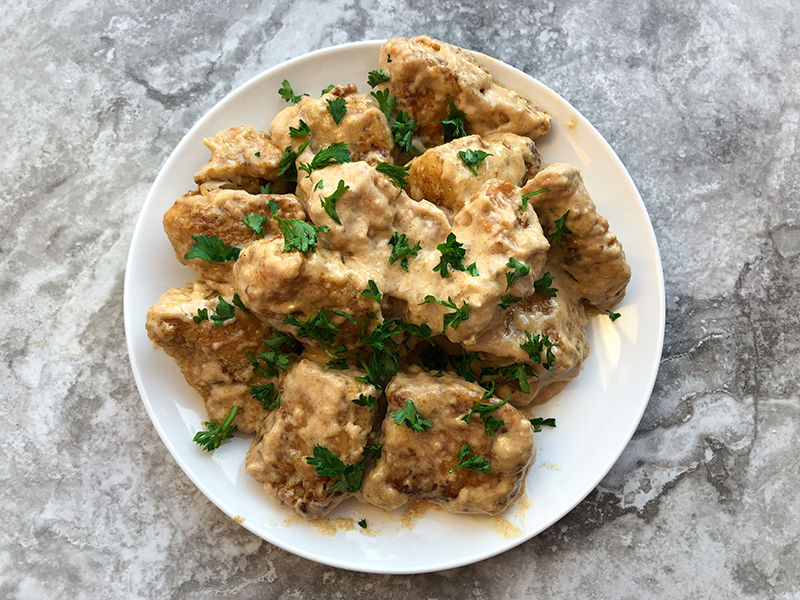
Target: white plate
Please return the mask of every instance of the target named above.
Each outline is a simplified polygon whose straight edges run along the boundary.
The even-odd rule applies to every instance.
[[[164,292],[194,279],[193,272],[178,263],[162,227],[162,215],[178,197],[193,187],[193,174],[210,157],[201,140],[231,126],[246,124],[265,131],[274,115],[287,105],[277,93],[283,79],[288,79],[296,91],[315,95],[329,84],[355,82],[365,92],[367,72],[376,68],[380,43],[372,41],[338,46],[302,56],[262,73],[228,95],[190,130],[165,163],[145,202],[133,236],[125,277],[124,318],[132,367],[144,404],[161,438],[185,473],[213,503],[256,535],[292,553],[332,566],[367,572],[392,573],[429,572],[461,566],[501,553],[540,533],[576,506],[607,474],[632,437],[648,401],[659,365],[665,320],[663,278],[657,245],[646,210],[631,178],[611,148],[589,122],[556,93],[520,71],[488,57],[478,56],[499,81],[529,97],[553,117],[553,131],[536,143],[546,162],[567,162],[579,167],[594,201],[622,242],[634,274],[625,299],[617,310],[623,317],[613,323],[604,315],[591,320],[587,337],[592,350],[581,375],[538,412],[540,416],[557,418],[557,428],[537,433],[538,456],[527,480],[528,500],[519,503],[500,519],[451,515],[433,510],[410,522],[401,510],[391,515],[349,499],[331,516],[369,521],[368,530],[339,528],[334,535],[315,524],[304,522],[273,502],[244,469],[244,456],[251,440],[242,435],[210,455],[191,440],[206,418],[200,397],[188,387],[173,360],[150,344],[144,328],[146,312]]]

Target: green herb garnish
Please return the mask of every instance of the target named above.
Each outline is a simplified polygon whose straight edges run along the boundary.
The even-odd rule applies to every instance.
[[[321,204],[327,215],[335,222],[340,225],[342,225],[336,209],[336,204],[343,194],[350,189],[343,180],[339,180],[336,190],[330,195],[326,197],[324,195],[320,200]]]
[[[543,426],[556,427],[556,422],[555,418],[550,418],[546,419],[539,417],[535,418],[529,419],[534,429],[535,433],[541,432],[541,427]]]
[[[208,431],[200,431],[195,434],[193,441],[200,445],[206,451],[210,452],[220,447],[222,442],[232,437],[237,430],[237,427],[231,425],[238,411],[239,406],[233,406],[223,422],[218,426],[212,422],[204,422]]]
[[[393,247],[388,263],[392,264],[400,259],[400,266],[408,273],[408,258],[417,256],[421,248],[419,241],[412,247],[410,248],[406,235],[395,231],[388,243]]]
[[[538,190],[525,194],[521,196],[522,202],[522,209],[527,210],[528,203],[528,199],[533,196],[550,191],[548,187],[543,189]]]
[[[530,266],[517,260],[516,258],[512,256],[506,265],[506,267],[513,270],[506,274],[507,282],[507,290],[512,286],[515,281],[519,278],[530,274]]]
[[[453,330],[457,329],[461,322],[467,319],[469,315],[469,304],[465,300],[459,309],[449,296],[447,301],[440,300],[431,295],[427,295],[421,305],[425,304],[432,301],[438,304],[454,310],[455,312],[443,315],[443,335],[448,325],[451,326]]]
[[[568,209],[559,219],[554,220],[555,227],[555,231],[547,237],[551,243],[556,242],[562,242],[563,235],[572,233],[570,229],[566,226],[566,220],[568,216],[570,211]]]
[[[461,467],[471,471],[481,472],[485,473],[490,471],[489,465],[486,459],[477,455],[472,453],[471,449],[469,444],[464,444],[458,454],[458,463],[448,472],[452,473]]]
[[[394,165],[390,163],[380,162],[375,167],[377,171],[393,179],[401,188],[408,183],[406,178],[408,175],[410,167],[406,166]]]
[[[476,176],[478,176],[477,168],[479,168],[482,163],[487,157],[492,155],[481,150],[467,149],[468,150],[458,152],[457,155],[468,169]]]
[[[313,451],[313,457],[306,457],[306,462],[310,465],[315,466],[318,475],[334,478],[335,482],[333,487],[328,493],[338,492],[349,493],[354,493],[360,489],[362,481],[365,465],[361,463],[354,465],[346,465],[332,452],[321,445],[317,444]]]
[[[328,107],[327,109],[336,124],[338,125],[344,117],[347,111],[347,104],[346,99],[339,97],[326,100]]]
[[[206,236],[192,234],[191,237],[195,242],[190,247],[190,252],[185,254],[184,259],[200,258],[208,262],[220,262],[237,261],[241,250],[239,248],[226,245],[223,240],[215,235]]]
[[[446,143],[458,138],[465,137],[467,134],[464,127],[463,117],[466,115],[457,109],[450,98],[447,98],[449,106],[449,113],[448,118],[440,122],[444,129],[444,141]]]
[[[295,95],[291,85],[288,80],[284,79],[281,87],[278,92],[281,97],[287,102],[294,104],[298,104],[303,96],[308,96],[308,94]]]
[[[291,125],[289,129],[290,137],[306,137],[311,134],[310,127],[301,119],[299,123],[297,128],[291,127]]]
[[[368,84],[373,88],[382,83],[388,82],[390,79],[390,75],[381,69],[373,70],[368,73]]]
[[[433,424],[422,417],[418,412],[413,402],[409,399],[405,406],[398,411],[389,413],[389,417],[393,420],[395,424],[399,426],[404,423],[411,429],[416,432],[423,432],[432,427]]]
[[[548,298],[552,298],[556,297],[557,289],[552,287],[553,278],[548,271],[542,277],[535,281],[534,286],[535,292],[543,294]]]
[[[256,385],[250,386],[250,394],[253,399],[262,403],[263,408],[268,411],[280,408],[281,395],[277,391],[276,387],[274,383],[269,383],[265,385]]]

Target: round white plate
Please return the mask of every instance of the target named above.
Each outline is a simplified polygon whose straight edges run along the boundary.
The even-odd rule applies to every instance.
[[[576,506],[606,475],[631,439],[647,404],[660,361],[665,319],[663,278],[657,244],[646,210],[631,178],[611,148],[589,122],[556,93],[529,76],[497,60],[477,55],[497,80],[529,97],[553,117],[553,131],[536,143],[546,162],[568,162],[580,168],[591,196],[623,244],[634,274],[626,298],[617,310],[623,317],[612,323],[605,315],[590,320],[588,336],[591,352],[581,375],[536,414],[557,419],[557,429],[546,428],[536,436],[538,454],[527,480],[527,496],[500,518],[451,515],[435,509],[418,516],[398,510],[391,515],[349,499],[333,512],[334,527],[305,522],[269,499],[259,484],[245,473],[243,460],[251,439],[240,435],[210,455],[191,440],[206,418],[201,399],[185,382],[173,360],[150,344],[144,326],[147,311],[168,288],[180,287],[195,278],[192,271],[178,263],[162,227],[163,214],[179,196],[194,188],[193,175],[210,157],[201,140],[229,127],[246,124],[265,131],[274,116],[287,105],[276,92],[287,78],[296,91],[316,96],[331,83],[357,83],[361,91],[368,91],[367,72],[376,68],[381,41],[346,44],[311,53],[266,71],[226,96],[188,132],[162,168],[145,202],[133,236],[125,277],[124,318],[132,368],[144,404],[161,438],[185,473],[214,504],[256,535],[292,553],[328,565],[365,572],[396,573],[429,572],[461,566],[501,553],[540,533]],[[368,523],[366,531],[355,524],[364,517]]]

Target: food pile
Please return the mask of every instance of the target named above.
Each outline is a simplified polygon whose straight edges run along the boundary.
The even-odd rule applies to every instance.
[[[275,117],[266,133],[245,125],[230,128],[205,141],[212,158],[195,174],[196,189],[180,197],[164,215],[164,227],[179,261],[197,271],[197,281],[167,292],[147,313],[148,336],[178,363],[188,383],[201,394],[210,420],[194,440],[211,451],[236,431],[255,434],[245,466],[272,497],[306,518],[323,517],[348,496],[392,511],[413,498],[428,500],[452,512],[498,514],[519,496],[535,455],[534,430],[542,420],[528,419],[530,407],[548,400],[578,374],[586,354],[585,333],[589,316],[611,311],[622,299],[631,273],[620,244],[596,210],[577,169],[565,164],[544,165],[533,140],[551,131],[550,117],[516,92],[498,84],[468,51],[426,37],[390,39],[382,46],[378,68],[368,74],[371,93],[360,93],[354,84],[330,86],[317,98],[296,94],[287,80],[279,92],[289,105]]]

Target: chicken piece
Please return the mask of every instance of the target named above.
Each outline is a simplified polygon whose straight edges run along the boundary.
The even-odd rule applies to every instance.
[[[280,148],[290,147],[295,151],[308,139],[309,144],[299,159],[307,164],[315,154],[336,142],[347,144],[353,161],[365,161],[371,165],[389,161],[393,147],[392,136],[388,121],[375,100],[369,94],[359,94],[354,83],[345,86],[339,85],[318,99],[303,97],[296,105],[285,108],[273,120],[269,129],[275,144]],[[329,102],[333,102],[343,98],[346,102],[346,112],[338,124],[334,120],[329,109]],[[310,137],[291,137],[289,128],[299,128],[301,119],[310,129],[311,133]]]
[[[234,405],[240,407],[233,423],[241,432],[254,432],[267,413],[262,404],[251,396],[250,385],[278,384],[278,378],[255,379],[247,352],[259,354],[262,347],[262,340],[270,335],[268,326],[251,314],[236,308],[233,317],[219,326],[210,320],[194,322],[199,310],[204,309],[211,315],[216,314],[220,296],[228,303],[232,303],[233,289],[230,285],[196,281],[182,288],[169,290],[147,313],[146,329],[151,340],[176,361],[189,385],[199,393],[203,400],[210,420],[220,425]]]
[[[242,190],[216,189],[209,190],[202,188],[197,191],[190,192],[178,198],[171,208],[166,211],[163,220],[164,229],[173,246],[177,259],[183,264],[190,266],[203,279],[231,283],[234,260],[225,262],[209,261],[202,258],[185,259],[195,241],[191,236],[217,236],[227,245],[240,248],[260,237],[242,221],[248,214],[257,213],[263,217],[271,216],[269,205],[270,200],[279,203],[278,217],[304,219],[306,215],[296,197],[292,195],[252,195]],[[264,225],[264,235],[271,236],[279,232],[277,224],[272,218]]]
[[[489,179],[499,179],[520,187],[537,173],[541,165],[541,158],[531,139],[508,133],[492,133],[483,138],[477,135],[463,137],[429,150],[411,161],[408,179],[408,195],[417,200],[425,199],[449,211],[451,215],[460,211],[466,201],[477,192]],[[477,177],[457,154],[468,150],[481,151],[489,154],[476,170]]]
[[[483,376],[484,380],[496,379],[498,383],[497,395],[504,398],[511,394],[511,402],[519,407],[546,402],[570,380],[578,376],[589,347],[585,343],[587,319],[574,279],[548,258],[543,274],[553,277],[549,287],[557,291],[552,299],[539,292],[526,295],[522,301],[499,313],[499,318],[494,320],[474,342],[463,345],[467,351],[478,352],[480,366],[488,368],[490,373],[502,370],[493,376]],[[540,358],[536,364],[525,348],[536,349],[536,344],[530,344],[530,339],[543,334],[552,343],[558,345],[551,348],[553,355],[552,370],[543,367],[548,361],[545,347],[540,347],[535,354]],[[522,370],[517,371],[522,381],[515,378],[514,368],[519,369],[519,364],[527,365],[529,375]],[[528,386],[530,391],[523,391]]]
[[[546,168],[524,186],[523,193],[544,189],[550,191],[530,197],[530,202],[539,217],[543,230],[550,237],[556,230],[556,221],[569,211],[565,223],[570,232],[563,235],[562,241],[553,243],[552,258],[563,265],[564,269],[578,281],[577,289],[580,296],[601,313],[614,307],[623,299],[631,276],[631,271],[620,242],[609,229],[608,221],[596,211],[596,207],[585,187],[579,170],[571,165],[559,163]]]
[[[388,86],[392,95],[397,96],[397,109],[406,112],[418,122],[413,145],[424,150],[440,145],[444,142],[444,130],[440,122],[450,115],[448,98],[463,115],[466,133],[484,135],[494,131],[513,133],[534,139],[551,131],[550,117],[536,108],[534,104],[514,91],[495,82],[488,70],[478,64],[473,54],[461,48],[423,36],[411,39],[393,38],[383,44],[380,56],[380,67],[390,75]]]
[[[302,253],[296,251],[284,252],[284,238],[277,236],[249,244],[241,253],[234,267],[235,287],[245,305],[262,319],[272,323],[279,317],[276,327],[295,336],[302,335],[296,327],[285,323],[285,316],[290,315],[302,322],[316,318],[322,309],[336,328],[336,342],[351,345],[357,340],[360,332],[359,321],[376,308],[373,300],[361,294],[368,289],[368,276],[358,263],[344,263],[341,253],[318,246],[315,252]],[[311,349],[319,349],[320,345],[305,336],[299,340]],[[334,313],[331,309],[347,312],[357,323]]]
[[[214,184],[208,186],[224,185],[243,189],[251,193],[258,193],[262,186],[278,177],[279,165],[283,152],[271,140],[268,134],[248,126],[231,127],[218,133],[214,137],[203,139],[204,144],[213,152],[211,158],[196,174],[194,178],[196,184]]]
[[[511,293],[521,296],[532,291],[534,283],[533,274],[538,273],[543,265],[549,244],[542,234],[540,225],[530,207],[522,211],[519,187],[493,178],[465,203],[464,207],[455,216],[452,231],[457,242],[463,244],[465,256],[461,261],[465,268],[474,262],[479,276],[445,267],[449,277],[443,278],[440,271],[434,271],[442,259],[442,254],[433,241],[426,246],[427,251],[410,262],[410,277],[398,278],[395,289],[388,288],[387,292],[407,302],[409,318],[414,323],[426,323],[435,331],[441,331],[454,343],[472,343],[496,317],[501,310],[499,306],[503,295]],[[509,293],[507,275],[511,271],[508,266],[511,258],[528,267],[531,274],[517,278]],[[466,302],[468,317],[455,327],[444,325],[444,317],[464,308]],[[430,295],[441,301],[454,304],[455,308],[425,299]]]
[[[395,198],[402,192],[395,182],[366,162],[361,161],[334,165],[315,170],[307,177],[301,179],[297,190],[298,196],[304,204],[310,219],[314,224],[328,226],[331,234],[324,237],[323,243],[349,257],[356,257],[362,265],[374,263],[381,264],[374,253],[379,242],[387,243],[393,232],[392,223],[395,211]],[[328,214],[323,206],[323,200],[336,194],[341,181],[348,189],[336,199],[334,207],[340,222],[338,223]]]
[[[362,396],[377,396],[378,392],[373,386],[357,382],[353,377],[366,374],[357,370],[338,372],[308,360],[302,360],[285,375],[281,390],[281,407],[265,419],[246,457],[246,472],[260,482],[273,498],[292,509],[301,517],[312,519],[324,516],[351,493],[335,489],[337,478],[317,474],[316,467],[307,462],[307,457],[313,457],[315,448],[320,446],[334,454],[345,465],[354,465],[357,472],[355,478],[357,484],[364,469],[364,446],[371,443],[370,436],[380,416],[379,410],[357,405],[352,401]]]
[[[474,404],[498,404],[499,399],[481,400],[485,390],[447,372],[438,379],[411,366],[409,374],[398,374],[386,388],[389,416],[383,421],[381,439],[382,453],[374,468],[365,475],[361,493],[365,501],[387,510],[393,510],[403,505],[410,498],[420,498],[440,505],[450,513],[499,514],[523,492],[526,475],[535,457],[534,437],[530,422],[508,403],[486,415],[504,422],[493,435],[489,435],[480,416],[471,412]],[[392,415],[404,409],[410,400],[419,414],[433,426],[423,431],[415,431],[404,421],[398,425]],[[490,471],[482,472],[456,467],[459,462],[459,454],[466,444],[469,451],[486,460]],[[466,415],[471,415],[467,424],[463,419]]]

